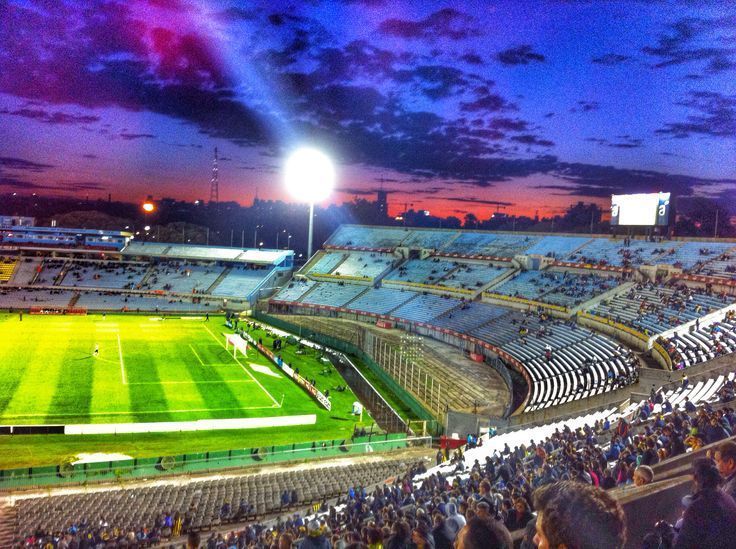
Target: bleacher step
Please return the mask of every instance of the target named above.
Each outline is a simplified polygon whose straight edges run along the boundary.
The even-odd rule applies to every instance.
[[[205,293],[209,294],[213,294],[214,291],[219,285],[228,275],[232,271],[232,267],[226,267],[223,271],[218,277],[207,289]]]

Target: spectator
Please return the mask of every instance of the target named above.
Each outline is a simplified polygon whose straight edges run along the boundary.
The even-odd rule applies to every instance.
[[[736,532],[736,504],[731,497],[718,489],[721,477],[715,465],[708,458],[698,458],[692,463],[693,477],[696,491],[692,496],[686,497],[685,503],[687,507],[683,516],[681,526],[675,540],[674,549],[704,548],[713,549],[734,549],[734,532]]]
[[[309,522],[307,529],[307,535],[299,545],[299,549],[330,549],[331,547],[330,541],[325,537],[319,523],[315,519]]]
[[[506,519],[505,524],[509,531],[512,531],[525,528],[529,522],[533,517],[528,503],[524,498],[520,497],[514,501],[514,509],[509,514]]]
[[[727,441],[720,444],[715,451],[715,460],[716,466],[724,482],[722,490],[736,500],[736,442],[732,441]]]
[[[654,478],[654,473],[651,467],[645,465],[641,465],[635,469],[633,477],[634,485],[638,487],[646,485],[652,483]]]
[[[513,542],[510,533],[499,521],[493,520],[484,520],[477,517],[472,517],[459,533],[455,545],[455,549],[513,549]]]
[[[623,548],[626,541],[625,525],[623,511],[617,502],[603,490],[581,483],[570,481],[563,481],[558,483],[543,486],[534,492],[534,505],[537,512],[537,534],[534,541],[539,549],[594,549],[603,548],[612,549]]]

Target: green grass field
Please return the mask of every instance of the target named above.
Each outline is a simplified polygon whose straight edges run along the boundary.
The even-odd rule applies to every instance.
[[[349,437],[357,419],[349,413],[356,398],[351,391],[331,392],[332,410],[328,412],[252,347],[245,358],[239,353],[236,359],[225,348],[224,333],[228,332],[220,316],[207,321],[191,318],[161,320],[155,316],[93,315],[84,317],[46,316],[1,315],[0,326],[0,425],[148,422],[316,414],[318,424],[304,427],[154,435],[20,436],[0,438],[0,445],[11,451],[0,453],[0,468],[56,463],[93,445],[96,451],[115,451],[138,457],[233,448]],[[285,361],[299,367],[304,376],[316,379],[321,390],[345,383],[336,371],[325,368],[313,351],[298,356],[295,348],[286,344],[282,353]],[[270,337],[263,331],[252,334],[270,344]]]

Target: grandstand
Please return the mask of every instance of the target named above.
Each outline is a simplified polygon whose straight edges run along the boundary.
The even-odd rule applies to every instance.
[[[19,249],[2,260],[0,306],[17,310],[154,312],[179,315],[252,310],[259,322],[274,323],[251,341],[299,375],[301,357],[308,352],[325,367],[302,379],[306,393],[342,390],[334,369],[346,368],[347,361],[361,361],[366,372],[362,387],[384,394],[410,434],[445,431],[453,445],[469,441],[463,457],[442,451],[437,468],[412,463],[428,451],[419,450],[408,459],[389,455],[274,471],[236,472],[215,479],[163,480],[160,484],[7,500],[0,515],[11,518],[13,536],[26,537],[39,527],[43,532],[103,523],[94,535],[116,536],[132,526],[147,527],[146,543],[169,540],[186,531],[246,527],[281,515],[314,513],[313,503],[333,529],[355,521],[343,511],[357,499],[372,506],[375,484],[383,502],[404,503],[397,495],[410,488],[418,498],[431,491],[443,498],[451,495],[437,474],[459,479],[455,490],[468,494],[477,489],[465,482],[473,472],[490,477],[488,459],[499,472],[512,461],[539,484],[551,468],[535,462],[539,447],[559,475],[612,480],[611,493],[628,506],[634,469],[613,456],[623,446],[637,459],[650,459],[646,441],[656,439],[661,472],[686,455],[657,438],[666,424],[682,425],[680,415],[687,409],[698,432],[676,428],[684,444],[708,444],[716,434],[705,426],[734,395],[733,361],[736,356],[736,325],[733,314],[734,243],[719,241],[623,240],[597,236],[552,235],[343,225],[295,275],[292,252],[129,241],[115,253],[97,257],[87,243],[60,242],[64,255]],[[202,343],[194,344],[186,366],[189,377],[216,356]],[[184,379],[157,378],[168,398],[204,398],[205,388],[190,393],[172,388]],[[129,349],[124,342],[119,357],[102,356],[126,372]],[[615,427],[623,419],[631,426],[631,440],[622,446]],[[144,333],[161,334],[158,316],[147,318]],[[48,397],[49,409],[61,410],[65,397]],[[291,449],[318,453],[319,445],[305,442]],[[138,392],[136,407],[156,404],[154,392],[143,400]],[[0,409],[18,410],[19,402],[6,403],[0,397]],[[181,518],[178,527],[168,526],[162,515]],[[150,374],[160,376],[174,363],[168,361]],[[276,347],[276,339],[293,340],[284,351]],[[688,371],[690,383],[666,368]],[[114,331],[100,323],[93,328],[103,334]],[[103,475],[111,473],[115,462],[107,460]],[[268,445],[249,455],[269,454]],[[337,450],[349,440],[331,441]],[[486,431],[479,446],[473,435]],[[633,535],[643,534],[631,519]],[[348,413],[346,407],[322,415]],[[729,436],[736,425],[726,420]],[[123,322],[112,316],[109,327]],[[103,383],[95,375],[87,384]],[[96,469],[85,464],[85,476]],[[351,391],[356,379],[346,377]],[[292,528],[282,521],[276,529]]]

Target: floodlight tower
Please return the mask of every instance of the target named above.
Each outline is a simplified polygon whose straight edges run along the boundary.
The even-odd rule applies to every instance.
[[[326,199],[334,187],[335,179],[335,171],[331,160],[322,152],[312,148],[302,148],[295,151],[287,160],[284,172],[285,184],[288,191],[297,201],[309,203],[308,243],[307,260],[311,257],[313,246],[313,229],[314,207],[315,202],[320,202]]]
[[[218,150],[215,146],[212,168],[212,176],[210,186],[210,203],[219,204],[219,180],[218,157]]]

